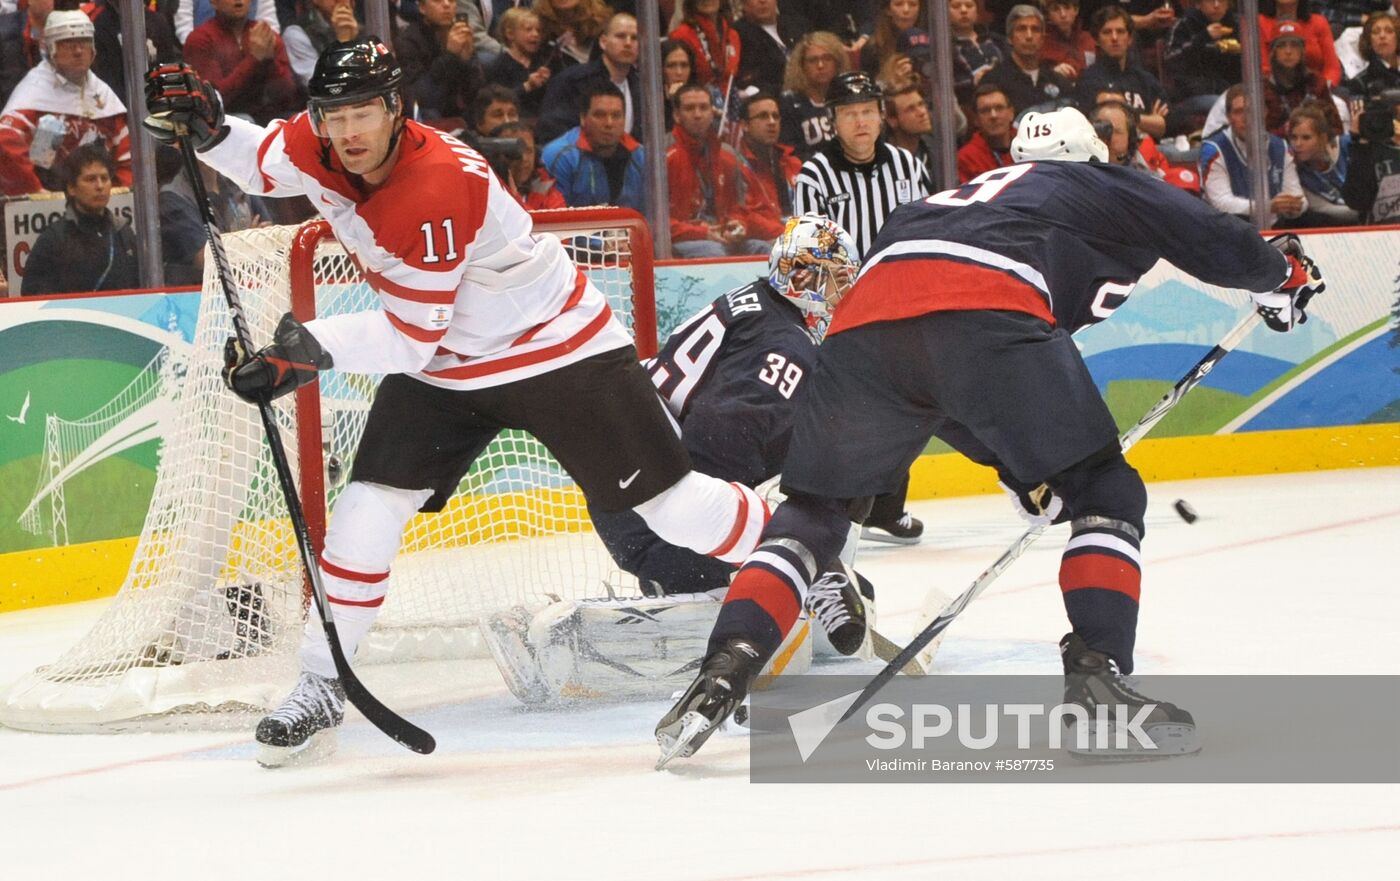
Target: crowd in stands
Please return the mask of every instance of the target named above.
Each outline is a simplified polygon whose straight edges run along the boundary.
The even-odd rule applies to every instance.
[[[1250,217],[1250,170],[1239,19],[1232,0],[797,0],[658,0],[666,37],[661,44],[665,144],[644,144],[636,0],[399,0],[391,3],[391,42],[402,64],[409,115],[477,143],[524,205],[532,209],[609,204],[642,209],[647,192],[646,151],[665,155],[673,252],[682,258],[765,253],[793,209],[799,178],[812,161],[862,166],[837,136],[830,94],[848,71],[864,72],[881,87],[880,139],[933,171],[941,138],[956,138],[959,180],[1008,164],[1018,117],[1028,110],[1075,104],[1100,126],[1113,159],[1190,191],[1223,210]],[[31,256],[22,292],[132,287],[135,256],[128,222],[107,208],[111,188],[132,185],[131,133],[120,39],[124,9],[114,0],[0,0],[0,198],[50,193],[66,198],[65,220]],[[1400,0],[1260,0],[1270,224],[1283,227],[1400,223],[1400,135],[1394,127],[1400,77],[1397,43]],[[149,62],[185,60],[220,91],[227,111],[262,124],[300,112],[317,55],[326,46],[367,32],[362,0],[148,0],[144,11]],[[193,201],[174,156],[157,156],[164,254],[170,283],[197,280],[202,258]],[[928,2],[948,2],[956,132],[935,132],[927,87],[936,53],[927,30]],[[313,210],[292,200],[250,199],[211,172],[205,178],[228,228],[304,220]],[[40,259],[83,237],[78,260]]]

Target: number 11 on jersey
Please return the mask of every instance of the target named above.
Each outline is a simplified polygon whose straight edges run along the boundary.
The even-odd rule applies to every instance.
[[[446,241],[446,253],[441,258],[438,254],[434,239],[434,224],[430,221],[426,221],[419,227],[424,236],[424,251],[425,255],[422,262],[426,264],[437,263],[444,259],[450,262],[458,258],[453,231],[453,218],[445,218],[441,223]]]

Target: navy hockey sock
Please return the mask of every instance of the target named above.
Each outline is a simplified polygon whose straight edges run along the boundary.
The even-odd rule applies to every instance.
[[[778,508],[764,532],[762,542],[745,561],[730,587],[710,639],[709,647],[712,652],[728,639],[741,638],[753,641],[767,659],[773,654],[796,622],[810,585],[830,563],[834,563],[843,543],[850,522],[844,502],[794,494]]]
[[[1091,648],[1104,652],[1114,659],[1122,673],[1132,672],[1141,577],[1139,548],[1140,544],[1136,531],[1131,525],[1113,519],[1091,516],[1075,520],[1071,539],[1064,552],[1059,577],[1065,607],[1074,632]]]

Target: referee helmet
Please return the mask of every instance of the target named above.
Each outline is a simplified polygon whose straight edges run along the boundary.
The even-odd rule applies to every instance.
[[[843,105],[868,102],[883,102],[884,94],[880,86],[868,73],[861,71],[853,71],[840,74],[831,81],[826,94],[826,105],[832,108]]]

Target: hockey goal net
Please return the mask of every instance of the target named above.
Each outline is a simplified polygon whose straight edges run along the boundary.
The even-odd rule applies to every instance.
[[[209,261],[192,351],[172,365],[174,426],[162,449],[153,499],[126,582],[93,629],[56,662],[32,672],[0,702],[0,723],[30,730],[83,731],[247,723],[247,714],[276,705],[296,676],[296,653],[308,606],[302,567],[255,408],[238,401],[221,384],[222,349],[232,325]],[[543,606],[547,601],[635,591],[635,581],[617,569],[592,531],[584,502],[573,482],[543,446],[523,432],[503,432],[474,466],[445,511],[413,519],[393,568],[391,589],[373,631],[361,646],[355,663],[486,656],[476,622],[495,611]],[[281,315],[290,310],[301,320],[376,307],[379,302],[321,220],[301,226],[252,229],[223,237],[254,341],[268,341]],[[328,509],[346,479],[379,377],[332,372],[275,404],[313,538],[319,548]],[[534,212],[536,233],[557,236],[634,333],[642,357],[656,353],[651,239],[640,215],[619,208]]]

